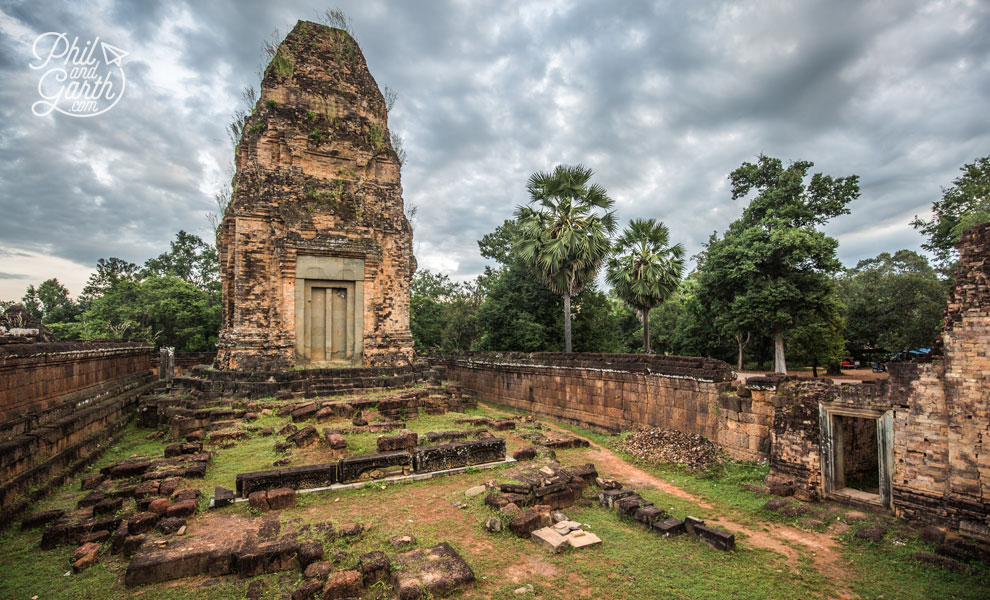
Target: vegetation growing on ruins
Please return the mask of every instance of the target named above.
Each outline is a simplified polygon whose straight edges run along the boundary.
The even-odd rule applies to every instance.
[[[365,141],[377,152],[382,150],[385,142],[385,129],[376,123],[369,123],[365,137]]]
[[[248,127],[248,131],[252,133],[260,133],[264,131],[267,125],[265,119],[257,119],[253,124]]]
[[[290,78],[294,75],[295,62],[290,53],[279,48],[275,53],[268,68],[278,76],[284,78]]]

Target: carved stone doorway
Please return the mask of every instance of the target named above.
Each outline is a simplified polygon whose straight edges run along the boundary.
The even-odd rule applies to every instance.
[[[310,366],[328,366],[343,364],[358,364],[362,361],[363,346],[363,260],[302,256],[297,267],[295,314],[297,363]]]
[[[821,458],[826,495],[835,499],[891,508],[891,480],[893,464],[893,424],[892,411],[831,406],[821,403],[820,408],[821,446]]]

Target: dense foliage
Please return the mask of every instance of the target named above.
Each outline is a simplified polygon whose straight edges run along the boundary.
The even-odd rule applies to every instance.
[[[759,331],[771,333],[775,341],[774,371],[786,372],[785,337],[795,335],[797,330],[815,325],[804,338],[809,345],[821,343],[818,348],[808,348],[810,356],[833,362],[839,358],[842,344],[825,343],[826,339],[810,335],[820,325],[828,329],[838,329],[839,302],[832,277],[842,268],[836,256],[837,241],[817,229],[831,218],[848,213],[847,204],[859,196],[858,179],[855,175],[837,178],[817,173],[805,182],[813,162],[797,161],[785,167],[780,159],[760,155],[757,163],[746,162],[730,174],[733,199],[745,198],[756,192],[740,218],[732,223],[721,239],[713,237],[707,248],[706,256],[699,266],[702,302],[712,307],[720,329],[742,344],[743,336]]]
[[[921,247],[934,253],[940,267],[948,269],[955,257],[954,245],[964,231],[976,225],[990,221],[990,156],[985,156],[959,168],[964,174],[954,180],[950,188],[945,188],[941,199],[932,203],[932,219],[926,221],[917,217],[911,224],[926,236],[927,240]]]
[[[36,287],[30,285],[21,301],[32,315],[42,318],[43,323],[61,340],[114,339],[142,339],[160,346],[170,346],[179,351],[211,351],[215,349],[221,316],[219,269],[216,249],[196,236],[180,231],[167,252],[149,260],[141,267],[116,257],[100,259],[77,301],[71,299],[66,288],[56,279],[49,279]]]
[[[874,258],[860,261],[855,268],[849,269],[839,280],[839,289],[845,305],[845,337],[852,349],[879,349],[897,351],[932,345],[942,321],[947,301],[947,286],[924,256],[909,250],[900,250],[893,254],[883,253]]]

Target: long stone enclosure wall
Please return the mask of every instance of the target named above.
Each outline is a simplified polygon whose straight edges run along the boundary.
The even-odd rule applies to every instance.
[[[656,426],[704,436],[719,444],[734,458],[754,460],[768,456],[773,408],[757,394],[741,399],[732,387],[733,373],[727,364],[717,360],[691,357],[663,357],[635,355],[559,354],[467,353],[444,357],[438,361],[446,366],[448,378],[485,401],[601,430],[614,431]]]
[[[96,458],[107,446],[108,441],[131,419],[137,395],[154,385],[152,374],[153,346],[144,343],[111,341],[0,345],[0,531],[48,490],[58,487],[68,477]]]
[[[74,402],[117,391],[124,380],[150,373],[153,360],[153,347],[144,343],[114,341],[110,342],[77,342],[34,344],[13,344],[0,347],[0,433],[5,437],[22,433],[61,417],[75,409]]]

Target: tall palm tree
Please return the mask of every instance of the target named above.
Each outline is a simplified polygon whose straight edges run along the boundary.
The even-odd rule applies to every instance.
[[[615,243],[613,256],[609,261],[606,278],[621,299],[642,313],[643,325],[643,353],[650,353],[649,314],[652,309],[666,301],[679,286],[684,267],[684,250],[681,244],[669,246],[669,230],[663,222],[652,219],[633,219]]]
[[[565,351],[572,352],[570,310],[571,298],[595,277],[610,248],[610,236],[614,233],[616,225],[614,211],[609,210],[614,204],[601,185],[589,184],[593,171],[581,165],[573,166],[559,165],[551,172],[536,172],[528,179],[527,188],[531,198],[530,205],[517,208],[516,215],[520,228],[515,244],[515,250],[520,258],[532,267],[546,286],[554,293],[563,296]]]

